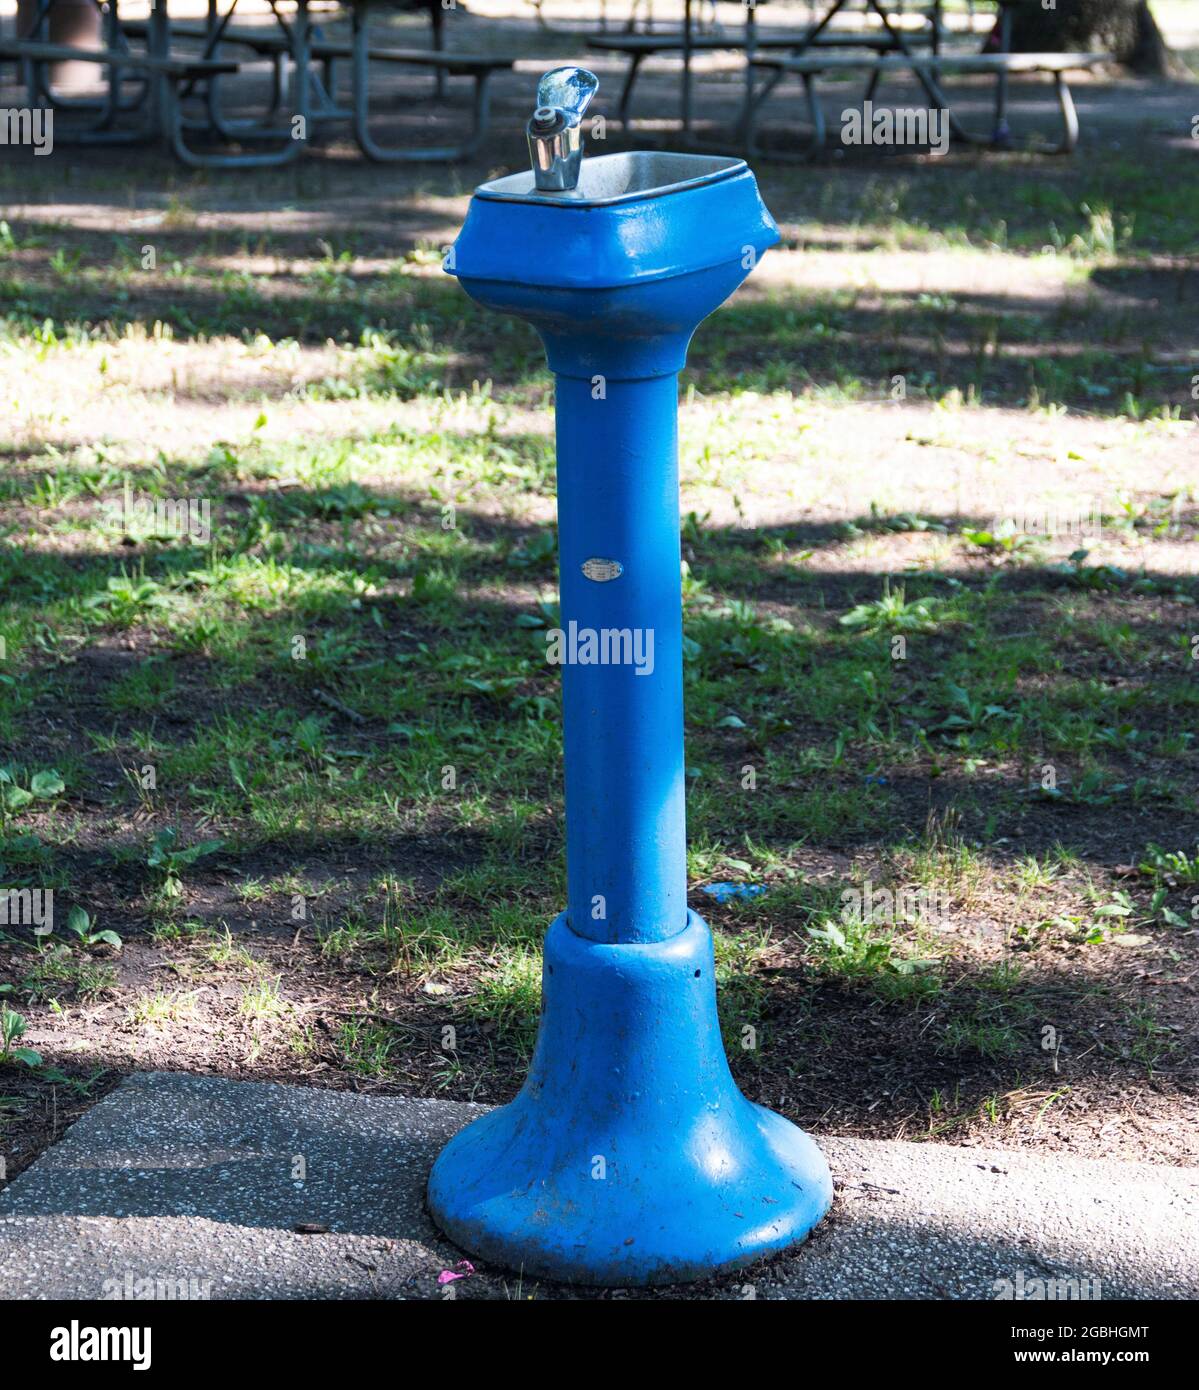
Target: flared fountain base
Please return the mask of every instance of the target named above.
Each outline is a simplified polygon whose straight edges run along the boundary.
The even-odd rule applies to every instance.
[[[662,943],[608,944],[579,937],[560,915],[546,936],[543,970],[543,1017],[529,1077],[515,1101],[473,1122],[445,1146],[430,1175],[427,1203],[437,1224],[463,1249],[515,1271],[570,1283],[622,1286],[680,1282],[741,1266],[802,1240],[827,1212],[833,1195],[829,1168],[813,1140],[785,1119],[743,1097],[729,1070],[719,1029],[711,933],[700,917],[690,911],[685,929]]]

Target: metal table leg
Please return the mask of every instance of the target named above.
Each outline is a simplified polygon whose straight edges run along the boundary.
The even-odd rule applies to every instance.
[[[868,5],[878,14],[895,50],[905,57],[933,107],[946,112],[951,131],[960,138],[974,143],[953,114],[948,99],[942,90],[932,70],[926,66],[922,68],[918,57],[912,51],[903,35],[902,30],[896,29],[891,23],[882,0],[867,0]]]
[[[997,76],[995,111],[995,122],[992,137],[992,143],[998,146],[1010,146],[1012,138],[1007,118],[1008,88],[1008,74],[1002,67]],[[1001,4],[1000,25],[1000,51],[1004,54],[1010,54],[1012,18],[1011,5]]]
[[[746,0],[746,18],[745,31],[746,35],[745,58],[745,89],[741,122],[741,129],[744,135],[748,130],[754,103],[755,82],[754,77],[754,60],[757,48],[756,0]]]
[[[634,87],[644,55],[635,51],[630,56],[630,64],[618,104],[618,115],[623,127],[627,128],[630,119],[629,112]]]
[[[474,74],[475,83],[471,131],[466,140],[450,146],[407,148],[386,147],[379,144],[370,133],[369,46],[368,0],[354,0],[352,12],[352,130],[357,143],[367,157],[378,162],[441,162],[469,157],[479,146],[487,132],[490,110],[490,71],[483,69]]]
[[[108,77],[107,93],[101,98],[83,97],[73,98],[53,94],[47,75],[48,60],[20,59],[18,65],[30,104],[65,113],[80,112],[95,113],[95,120],[78,130],[60,132],[59,139],[65,141],[101,143],[106,140],[121,143],[142,138],[141,132],[111,132],[110,128],[119,112],[136,110],[146,99],[151,87],[148,78],[137,76],[129,79],[141,89],[135,97],[125,102],[121,100],[122,70],[118,64],[104,67]],[[102,15],[106,49],[116,52],[129,50],[119,25],[116,0],[93,0]],[[29,37],[38,41],[49,41],[48,16],[53,0],[41,0],[32,22]]]
[[[788,151],[772,150],[765,156],[773,160],[788,161],[792,160],[807,161],[816,157],[825,147],[827,130],[820,98],[815,86],[815,75],[807,72],[799,74],[803,85],[805,100],[809,116],[811,132],[807,148],[794,154]],[[745,139],[747,156],[752,158],[765,153],[757,147],[757,116],[762,104],[759,100],[752,105],[748,114]]]
[[[683,42],[683,74],[681,119],[683,139],[687,139],[690,135],[692,112],[692,80],[691,65],[693,49],[692,10],[692,0],[685,0]]]
[[[221,116],[213,89],[216,79],[210,79],[207,95],[210,128],[223,138],[232,141],[281,140],[278,149],[253,153],[233,154],[195,151],[187,143],[185,137],[188,124],[182,114],[178,84],[169,80],[165,85],[164,135],[177,157],[190,167],[223,169],[280,166],[294,161],[308,145],[314,119],[310,91],[310,31],[307,0],[297,0],[296,16],[290,28],[280,18],[280,23],[289,40],[293,62],[293,109],[289,131],[271,130],[254,123],[235,124]],[[220,22],[216,22],[216,0],[209,0],[209,36],[204,49],[205,57],[214,56],[237,0]]]
[[[445,37],[444,33],[445,13],[439,0],[429,0],[432,35],[432,46],[435,52],[443,52],[445,47]],[[447,93],[447,75],[445,69],[438,67],[435,73],[435,89],[438,100],[445,100]]]

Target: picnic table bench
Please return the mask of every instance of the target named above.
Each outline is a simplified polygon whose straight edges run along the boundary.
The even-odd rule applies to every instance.
[[[24,58],[40,62],[83,61],[113,67],[164,74],[176,81],[218,73],[234,73],[239,67],[237,61],[207,59],[187,55],[162,58],[148,53],[118,52],[101,49],[81,49],[73,46],[37,41],[0,38],[0,57],[17,60]]]
[[[401,62],[443,69],[452,76],[472,75],[481,70],[511,69],[515,60],[443,50],[392,48],[371,46],[368,54],[372,61]],[[247,47],[261,56],[288,56],[293,45],[285,34],[239,28],[228,27],[219,34],[219,42]],[[315,36],[310,38],[308,46],[311,56],[322,59],[350,59],[353,55],[353,43],[347,40],[334,40]],[[201,23],[171,21],[172,36],[204,41],[209,37],[208,27]],[[145,38],[151,29],[148,21],[122,21],[120,26],[129,37]]]
[[[1067,79],[1070,72],[1087,70],[1110,61],[1110,55],[1099,53],[982,53],[908,58],[885,55],[866,57],[850,53],[813,53],[809,51],[791,56],[764,55],[751,58],[752,66],[780,77],[793,74],[802,80],[812,131],[809,145],[800,157],[809,158],[825,146],[826,128],[819,97],[815,89],[816,78],[829,72],[862,71],[871,74],[870,95],[882,76],[907,72],[916,74],[932,98],[948,112],[949,105],[937,82],[942,75],[993,75],[1002,80],[1014,74],[1047,74],[1053,78],[1063,125],[1062,139],[1047,152],[1069,154],[1076,148],[1079,134],[1077,113]],[[757,125],[762,99],[751,104],[747,122],[746,142],[751,152],[757,152]],[[972,144],[996,144],[996,134],[981,136],[967,132],[951,114],[950,119],[955,134]],[[1007,125],[997,120],[996,132]],[[1006,98],[1006,87],[999,91],[1000,98]]]
[[[116,69],[154,75],[162,80],[167,97],[159,114],[161,134],[173,148],[181,137],[182,122],[177,97],[181,85],[237,72],[239,64],[233,60],[183,56],[167,56],[102,49],[81,49],[73,46],[25,39],[0,39],[0,58],[39,63],[70,61],[88,62]],[[86,143],[89,139],[110,142],[113,137],[110,131],[83,130],[74,134],[74,138]],[[126,135],[131,140],[143,138],[143,131],[131,131]]]

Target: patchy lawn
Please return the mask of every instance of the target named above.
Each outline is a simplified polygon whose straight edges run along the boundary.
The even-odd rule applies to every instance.
[[[9,1177],[125,1071],[155,1067],[500,1102],[520,1085],[538,1017],[540,935],[564,899],[557,673],[542,657],[556,591],[551,383],[532,333],[478,312],[438,267],[474,183],[513,151],[438,180],[331,161],[307,193],[292,173],[260,176],[186,179],[148,159],[131,200],[116,156],[78,156],[67,188],[36,168],[0,226],[0,448],[0,887],[54,891],[54,933],[0,926],[0,986],[10,1037],[0,1076],[0,1124]],[[1010,155],[760,171],[785,243],[696,337],[681,393],[691,894],[716,931],[725,1037],[744,1090],[814,1131],[1194,1162],[1199,1151],[1194,1044],[1199,933],[1199,500],[1191,377],[1198,370],[1195,153],[1137,130],[1068,163]],[[207,502],[210,533],[180,536],[147,515],[163,499]],[[766,885],[764,896],[720,904],[703,889],[723,879]]]

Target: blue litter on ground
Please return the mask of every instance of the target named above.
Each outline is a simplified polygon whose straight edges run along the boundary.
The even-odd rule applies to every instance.
[[[731,899],[750,899],[763,895],[768,891],[765,885],[747,884],[728,882],[719,882],[704,886],[701,891],[721,904]]]

